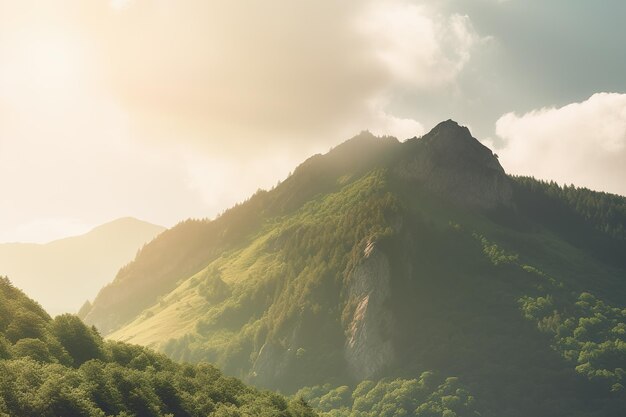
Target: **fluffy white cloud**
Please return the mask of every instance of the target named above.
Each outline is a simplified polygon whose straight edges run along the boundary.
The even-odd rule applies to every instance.
[[[496,122],[496,134],[505,141],[503,147],[497,150],[503,165],[508,172],[517,174],[532,175],[539,178],[601,190],[626,195],[626,113],[626,94],[610,93],[599,93],[582,102],[569,104],[559,108],[552,107],[535,110],[522,115],[510,113],[504,115]]]

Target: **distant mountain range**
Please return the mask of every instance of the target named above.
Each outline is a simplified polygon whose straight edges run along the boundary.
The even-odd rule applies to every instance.
[[[132,218],[121,218],[97,227],[83,235],[65,238],[44,244],[22,243],[12,243],[0,244],[0,275],[9,276],[15,286],[22,289],[43,306],[49,313],[77,312],[85,300],[94,298],[100,288],[112,280],[118,270],[133,259],[140,248],[165,229],[162,227]]]
[[[365,132],[326,153],[309,158],[286,180],[270,191],[261,191],[212,221],[188,220],[150,241],[80,315],[111,339],[151,346],[180,361],[211,361],[228,373],[260,386],[299,394],[327,416],[558,416],[622,416],[626,406],[626,197],[507,175],[494,154],[454,121],[445,121],[424,136],[402,142],[390,137],[379,138]]]

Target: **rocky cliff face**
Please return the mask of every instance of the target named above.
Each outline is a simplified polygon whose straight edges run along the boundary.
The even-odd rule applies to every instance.
[[[387,256],[377,248],[375,242],[369,241],[365,249],[363,260],[353,270],[349,279],[348,299],[353,300],[356,306],[353,310],[346,331],[347,338],[344,351],[349,370],[353,377],[358,380],[368,379],[377,376],[387,366],[392,363],[394,356],[394,351],[390,336],[393,318],[387,304],[390,298],[390,266]]]
[[[277,380],[283,377],[287,373],[295,358],[296,352],[289,348],[287,349],[272,341],[267,341],[261,348],[255,361],[252,368],[250,380],[261,386],[273,386]]]
[[[470,208],[491,209],[511,204],[512,188],[509,180],[496,155],[474,138],[466,127],[459,126],[456,122],[449,120],[439,124],[425,136],[409,140],[404,145],[405,154],[394,168],[394,172],[402,179],[421,183],[431,190],[446,197],[460,205]]]

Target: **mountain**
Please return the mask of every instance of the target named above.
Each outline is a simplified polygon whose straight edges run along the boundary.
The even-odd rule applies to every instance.
[[[243,415],[297,417],[314,417],[314,412],[300,398],[290,401],[279,395],[250,388],[234,378],[226,377],[217,369],[204,363],[196,366],[176,364],[162,355],[141,347],[103,340],[97,331],[86,326],[75,315],[63,314],[53,319],[35,302],[27,297],[4,277],[0,277],[0,417],[70,417],[74,416],[89,417],[172,417],[238,416]]]
[[[364,132],[322,155],[314,155],[298,167],[290,177],[270,191],[260,191],[214,220],[188,220],[165,232],[142,249],[80,315],[110,338],[150,346],[178,360],[215,362],[225,372],[260,386],[300,395],[329,416],[620,416],[626,408],[626,197],[507,175],[494,154],[454,121],[444,121],[423,137],[401,141]]]
[[[163,227],[155,225],[132,218],[121,218],[97,227],[83,235],[65,238],[45,244],[21,243],[10,243],[0,244],[0,275],[10,276],[14,284],[36,299],[51,313],[76,312],[87,299],[93,299],[99,290],[112,279],[120,268],[131,261],[141,247],[163,231]],[[42,283],[41,277],[46,277],[46,282]]]

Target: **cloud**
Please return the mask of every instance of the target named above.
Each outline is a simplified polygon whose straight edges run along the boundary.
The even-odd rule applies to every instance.
[[[354,3],[315,2],[299,3],[272,0],[265,2],[248,1],[230,2],[192,0],[188,1],[131,2],[122,10],[108,16],[105,25],[94,25],[98,48],[103,51],[102,72],[111,89],[151,137],[175,136],[177,140],[193,140],[214,152],[222,151],[254,152],[271,141],[280,146],[296,141],[302,143],[315,137],[330,136],[347,122],[368,111],[366,101],[386,83],[384,71],[370,56],[364,45],[346,25]]]
[[[437,8],[406,0],[297,2],[282,0],[224,2],[215,0],[64,0],[62,8],[55,2],[0,0],[0,184],[4,198],[0,211],[0,239],[33,238],[33,228],[19,225],[42,225],[42,240],[57,237],[58,224],[95,224],[128,215],[167,225],[190,216],[208,218],[246,197],[259,187],[271,187],[311,153],[323,152],[364,129],[405,138],[425,133],[420,114],[399,111],[394,105],[397,90],[434,93],[451,85],[466,67],[478,38],[468,17],[441,12]]]
[[[509,113],[500,117],[496,124],[496,133],[504,142],[503,148],[497,150],[503,165],[508,172],[516,174],[531,175],[543,179],[581,186],[626,195],[626,163],[626,94],[610,93],[598,93],[579,103],[574,103],[558,108],[552,107],[539,109],[520,115]]]
[[[398,83],[416,87],[420,89],[432,90],[454,81],[470,58],[472,48],[481,39],[474,30],[468,16],[456,14],[449,16],[442,16],[427,6],[408,2],[376,2],[369,5],[356,21],[357,28],[368,40],[368,44],[373,45],[373,54],[386,68],[392,79]]]
[[[391,134],[405,134],[411,125],[419,130],[420,115],[396,115],[389,100],[395,91],[436,91],[454,82],[469,61],[473,49],[479,40],[468,16],[444,13],[426,2],[401,0],[292,2],[284,0],[225,2],[210,0],[158,1],[106,0],[89,2],[67,0],[64,8],[47,7],[40,13],[34,15],[35,3],[29,0],[24,5],[0,0],[7,19],[0,18],[0,27],[20,16],[15,28],[23,27],[32,39],[10,40],[32,61],[38,57],[33,51],[41,51],[41,62],[25,62],[32,70],[18,75],[19,83],[11,76],[2,77],[19,92],[41,73],[38,68],[49,67],[44,61],[54,62],[67,77],[56,84],[67,84],[68,72],[63,63],[85,67],[86,83],[117,102],[129,116],[133,131],[146,141],[187,142],[204,152],[225,154],[254,155],[258,149],[291,147],[306,153],[311,142],[328,147],[365,128]],[[45,54],[59,56],[58,61]],[[15,59],[9,54],[4,61]]]
[[[61,100],[31,100],[27,103],[20,102],[10,107],[11,111],[0,111],[0,187],[3,191],[3,203],[0,207],[0,241],[48,241],[77,231],[77,225],[96,225],[122,216],[132,215],[170,226],[184,217],[204,213],[201,200],[186,186],[186,174],[181,151],[172,147],[149,145],[134,139],[128,125],[128,115],[114,103],[83,96],[79,93],[73,92]]]
[[[156,2],[126,1],[104,20],[100,10],[97,24],[90,25],[97,47],[102,51],[101,69],[110,87],[150,137],[176,136],[176,140],[192,140],[216,153],[232,145],[241,153],[272,143],[279,147],[304,145],[312,141],[331,145],[363,129],[363,123],[385,129],[395,117],[390,109],[373,106],[393,88],[411,90],[435,90],[453,82],[466,65],[478,38],[468,16],[443,15],[434,8],[407,1],[346,1],[292,2],[283,0],[228,2],[193,0],[182,2],[164,0]],[[391,117],[380,117],[383,112]]]
[[[110,0],[109,3],[111,7],[115,10],[121,10],[130,5],[131,1],[132,0]]]
[[[373,100],[370,104],[370,111],[366,118],[369,120],[364,120],[361,125],[363,130],[365,128],[375,135],[380,136],[388,135],[393,136],[402,140],[423,135],[426,131],[423,124],[411,118],[403,118],[389,113],[385,110],[386,106],[379,100]]]

